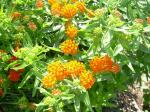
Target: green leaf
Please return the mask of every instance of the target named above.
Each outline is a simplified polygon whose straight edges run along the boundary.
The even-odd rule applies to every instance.
[[[22,63],[22,64],[16,67],[11,68],[17,71],[21,69],[23,69],[29,65],[30,64]]]
[[[32,71],[29,71],[25,76],[21,82],[18,87],[18,89],[22,88],[24,85],[30,78],[33,74]]]
[[[63,100],[70,100],[74,98],[76,96],[73,94],[64,94],[66,95],[62,95],[61,98]]]
[[[60,49],[53,47],[48,47],[49,49],[57,52],[61,52]]]
[[[32,97],[34,97],[36,94],[36,92],[40,83],[40,82],[36,77],[35,81],[34,86],[32,93]]]
[[[77,96],[74,101],[74,107],[76,112],[80,112],[80,100]]]
[[[86,91],[84,98],[84,102],[87,107],[90,111],[90,112],[94,112],[92,108],[89,96],[88,91]]]
[[[131,70],[134,74],[135,72],[135,71],[130,61],[128,65],[128,66]]]
[[[114,57],[118,55],[122,50],[123,52],[123,48],[121,44],[119,44],[115,47],[114,52],[114,56],[113,54]]]
[[[46,96],[50,96],[50,94],[47,90],[43,88],[39,88],[40,92],[41,93]]]
[[[101,43],[102,46],[101,47],[105,49],[108,48],[113,37],[113,35],[112,35],[110,30],[108,30],[104,35],[102,38],[101,42],[102,44]]]

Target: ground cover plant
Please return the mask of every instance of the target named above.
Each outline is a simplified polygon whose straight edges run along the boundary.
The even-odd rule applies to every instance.
[[[116,103],[116,99],[122,92],[129,91],[131,87],[138,84],[144,95],[142,96],[144,105],[140,111],[150,111],[149,103],[150,104],[149,96],[150,92],[149,88],[150,66],[150,1],[148,0],[1,0],[0,3],[0,111],[9,112],[14,112],[18,111],[23,112],[99,112],[105,112],[105,108],[110,108],[109,112],[127,112],[138,111],[139,107],[135,110],[130,109],[126,110],[120,108],[118,103]]]

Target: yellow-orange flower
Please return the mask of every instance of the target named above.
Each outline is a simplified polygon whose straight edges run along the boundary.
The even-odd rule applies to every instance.
[[[56,83],[56,77],[51,74],[47,74],[49,75],[44,76],[43,80],[42,78],[42,83],[45,88],[50,88],[54,87],[54,86]]]
[[[103,56],[105,57],[98,57],[98,56],[93,58],[90,62],[90,66],[92,70],[96,73],[97,72],[102,72],[111,71],[112,66],[113,62],[109,56],[107,55]]]
[[[62,80],[67,77],[68,74],[66,69],[64,67],[62,63],[60,62],[62,61],[56,61],[48,65],[48,72],[56,77],[57,80]]]
[[[68,62],[64,64],[65,68],[67,69],[68,75],[75,77],[80,75],[85,69],[85,67],[83,63],[75,60]]]
[[[66,32],[65,32],[67,36],[71,39],[73,39],[77,36],[78,30],[77,28],[72,25],[70,25],[66,28]]]
[[[81,75],[80,78],[80,82],[82,86],[86,89],[87,89],[91,88],[95,81],[95,79],[94,79],[92,74],[88,71],[84,71]]]
[[[111,71],[116,74],[120,71],[120,68],[118,64],[114,64],[112,67]]]
[[[56,96],[61,94],[61,90],[57,89],[53,89],[52,92],[52,94]]]
[[[150,17],[147,18],[147,23],[150,24]]]
[[[43,8],[44,5],[43,0],[37,0],[36,3],[36,7],[39,8]]]
[[[14,12],[12,15],[12,19],[15,20],[19,18],[20,16],[21,18],[21,13],[19,12]]]
[[[62,16],[68,19],[70,19],[76,15],[77,13],[77,7],[75,5],[71,4],[67,4],[63,6],[65,7],[62,8]]]
[[[48,0],[48,3],[51,5],[57,2],[54,0]]]
[[[65,54],[69,54],[74,55],[76,54],[78,49],[78,45],[76,44],[74,40],[68,40],[64,41],[63,43],[61,43],[60,47],[61,51]]]
[[[51,14],[54,15],[61,16],[62,5],[59,3],[54,3],[53,5],[52,3],[51,10]]]
[[[76,5],[80,12],[83,12],[81,13],[85,12],[85,7],[86,9],[85,4],[84,2],[76,2]]]

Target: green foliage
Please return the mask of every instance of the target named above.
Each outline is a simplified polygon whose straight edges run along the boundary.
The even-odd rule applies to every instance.
[[[51,5],[50,7],[47,0],[43,0],[44,6],[40,9],[36,7],[36,0],[0,0],[0,50],[4,50],[4,52],[0,52],[0,80],[2,77],[3,82],[0,86],[4,91],[3,97],[0,96],[0,104],[4,104],[9,100],[11,111],[14,112],[18,109],[28,112],[32,111],[39,112],[47,112],[51,111],[62,112],[101,112],[103,107],[117,107],[117,105],[112,104],[112,100],[116,97],[117,93],[128,89],[128,85],[131,85],[136,82],[142,83],[141,76],[142,74],[146,74],[147,81],[150,77],[150,23],[148,23],[147,19],[150,13],[150,0],[100,0],[96,2],[92,0],[86,0],[86,7],[94,11],[94,17],[89,17],[87,13],[82,14],[80,13],[72,19],[73,23],[77,26],[79,30],[77,38],[74,39],[79,45],[79,50],[77,55],[64,55],[59,46],[62,42],[68,38],[65,34],[65,24],[67,20],[63,17],[53,16],[50,12]],[[44,88],[41,82],[44,76],[48,73],[47,69],[47,65],[55,60],[60,60],[64,62],[72,60],[77,60],[85,63],[86,69],[91,70],[89,64],[89,60],[96,56],[102,56],[100,55],[107,54],[116,62],[120,65],[120,72],[117,74],[109,73],[98,73],[94,75],[96,82],[88,91],[80,84],[80,80],[77,78],[68,78],[58,82],[55,88],[60,90],[62,94],[56,95],[52,94],[53,88]],[[9,71],[12,69],[18,71],[24,68],[24,72],[21,75],[21,79],[17,82],[11,82],[9,78]],[[18,12],[22,15],[14,21],[12,16],[14,12]],[[30,103],[35,102],[36,108],[32,109]],[[29,26],[31,22],[37,27],[31,29]],[[142,19],[142,23],[135,19]],[[11,105],[15,102],[16,108]],[[18,59],[11,60],[13,56]],[[19,50],[15,47],[19,45]],[[148,104],[148,100],[144,101]],[[4,109],[8,107],[4,105]],[[145,95],[146,98],[147,100],[147,95]],[[10,98],[6,97],[10,96]]]

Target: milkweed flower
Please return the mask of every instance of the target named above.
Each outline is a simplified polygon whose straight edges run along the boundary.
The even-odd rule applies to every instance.
[[[150,17],[147,17],[147,23],[150,24]]]
[[[21,77],[19,72],[16,71],[12,69],[8,71],[10,72],[9,73],[8,77],[10,81],[15,82],[19,81],[20,77]]]
[[[61,51],[65,54],[69,54],[74,55],[76,54],[78,49],[78,45],[76,44],[74,40],[68,40],[64,41],[63,43],[61,43],[60,47]]]
[[[104,65],[102,67],[102,71],[110,71],[112,67],[113,63],[112,59],[110,59],[112,58],[107,55],[105,55],[105,56],[101,58],[102,63],[100,64]]]
[[[77,10],[78,10],[76,6],[72,4],[68,4],[64,5],[64,7],[62,9],[62,16],[68,19],[70,19],[76,15],[77,14]]]
[[[28,25],[29,29],[33,30],[34,32],[37,28],[37,27],[35,23],[33,22],[29,22]]]
[[[115,17],[117,17],[121,18],[122,17],[122,13],[121,12],[117,10],[113,10],[112,12]]]
[[[89,64],[90,62],[90,66],[91,68],[95,73],[100,71],[101,65],[100,66],[101,62],[101,58],[97,56],[95,57],[91,60],[90,60]]]
[[[36,3],[36,7],[39,8],[43,8],[44,5],[43,0],[37,0]]]
[[[13,20],[15,20],[19,18],[20,16],[21,18],[21,13],[19,12],[13,12],[12,17]]]
[[[78,30],[77,28],[72,25],[70,25],[66,28],[66,32],[65,32],[67,36],[71,39],[73,39],[77,36]]]
[[[53,89],[52,92],[52,94],[56,96],[61,94],[61,90],[57,89]]]
[[[64,64],[64,65],[66,68],[69,76],[71,76],[75,77],[80,75],[85,69],[85,67],[83,63],[75,60],[71,60],[73,61],[70,61]]]
[[[134,20],[137,24],[138,23],[143,24],[144,23],[143,19],[137,18]]]
[[[49,74],[45,76],[44,77],[42,80],[42,83],[45,88],[50,88],[54,87],[55,83],[56,85],[56,81],[57,81],[55,76],[51,74]]]
[[[86,9],[85,4],[84,2],[76,2],[76,5],[79,11],[83,13],[84,11],[85,13],[85,7]]]
[[[87,89],[91,88],[95,81],[95,77],[94,79],[93,76],[89,71],[84,71],[80,76],[80,82],[82,86],[86,89]]]
[[[56,77],[57,80],[62,80],[66,78],[68,74],[66,69],[64,67],[62,63],[60,62],[62,61],[56,61],[50,64],[48,64],[48,72]]]
[[[115,74],[117,74],[120,70],[120,68],[118,64],[114,64],[112,67],[111,71]]]
[[[51,10],[51,14],[54,15],[61,16],[62,5],[59,3],[54,3],[53,5],[52,3]]]
[[[94,57],[90,62],[89,61],[91,69],[96,73],[97,72],[102,72],[111,71],[112,66],[113,62],[109,56],[107,55],[103,56],[105,57],[97,57],[99,56]]]

